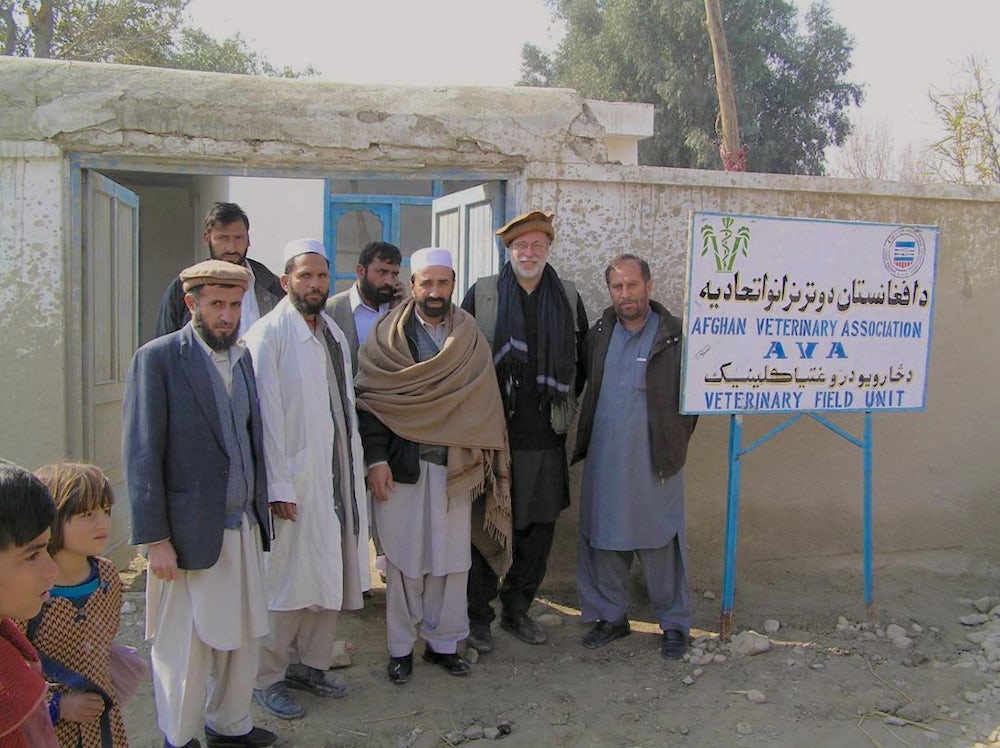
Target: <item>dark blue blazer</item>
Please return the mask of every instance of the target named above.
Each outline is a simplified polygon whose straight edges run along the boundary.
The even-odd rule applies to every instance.
[[[217,562],[222,546],[229,461],[208,367],[212,365],[207,359],[190,324],[175,332],[148,342],[135,353],[127,373],[123,405],[123,462],[131,512],[131,542],[136,545],[170,539],[176,552],[179,568],[187,570],[207,569]],[[251,442],[255,475],[253,510],[258,520],[264,550],[268,550],[271,536],[267,497],[267,483],[258,395],[250,353],[246,352],[237,365],[246,375],[251,403]]]

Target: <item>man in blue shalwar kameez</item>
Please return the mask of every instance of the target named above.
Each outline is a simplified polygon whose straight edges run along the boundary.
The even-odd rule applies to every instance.
[[[581,494],[577,575],[583,620],[596,622],[582,644],[595,649],[628,634],[629,571],[635,556],[640,560],[652,605],[663,632],[661,653],[666,660],[683,657],[692,616],[686,574],[686,550],[682,469],[696,418],[678,413],[682,324],[661,305],[649,299],[652,283],[648,263],[634,255],[624,254],[613,258],[605,273],[612,304],[588,332],[588,388],[581,407],[574,461],[586,458]]]

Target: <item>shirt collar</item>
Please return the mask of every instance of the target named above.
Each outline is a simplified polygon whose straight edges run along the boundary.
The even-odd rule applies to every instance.
[[[421,313],[419,306],[414,306],[414,313],[418,322],[426,329],[431,332],[443,327],[447,321],[447,314],[438,325],[433,325],[426,321],[425,317]]]
[[[225,353],[228,353],[230,368],[235,368],[246,349],[246,345],[242,339],[238,339],[235,344],[228,349]],[[210,360],[214,361],[216,356],[221,357],[224,353],[214,351],[203,339],[196,329],[193,329],[193,322],[189,321],[187,325],[191,325],[194,338]]]
[[[359,307],[363,306],[368,310],[377,311],[380,315],[385,313],[389,308],[389,302],[381,303],[377,310],[372,310],[363,300],[360,294],[359,284],[356,280],[350,287],[349,296],[352,313],[356,312]]]

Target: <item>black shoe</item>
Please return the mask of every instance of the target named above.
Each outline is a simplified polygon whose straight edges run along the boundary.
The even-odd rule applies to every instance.
[[[165,737],[163,745],[164,748],[201,748],[200,742],[195,738],[189,741],[182,746],[175,746],[172,744]]]
[[[390,657],[387,670],[390,681],[395,684],[399,685],[407,683],[411,677],[413,665],[412,653],[402,657]]]
[[[441,665],[450,675],[457,676],[464,676],[469,674],[470,670],[469,664],[457,653],[438,653],[427,647],[423,654],[423,659],[429,663]]]
[[[548,640],[544,630],[540,625],[525,614],[522,613],[515,616],[502,615],[500,624],[501,628],[513,634],[521,640],[529,644],[538,645],[543,644]]]
[[[222,735],[213,730],[206,725],[205,730],[206,740],[208,748],[256,748],[273,745],[278,738],[274,733],[259,727],[253,727],[250,732],[237,736]]]
[[[475,650],[480,654],[486,654],[492,650],[492,635],[489,623],[475,623],[470,625],[470,632],[466,639],[467,645]]]
[[[677,660],[682,658],[686,650],[687,644],[687,636],[685,632],[679,630],[669,629],[663,632],[661,648],[661,654],[664,659],[671,660]]]
[[[582,641],[583,646],[590,649],[594,649],[602,647],[615,640],[626,636],[630,634],[630,626],[627,618],[615,623],[604,621],[598,621],[590,632],[586,635]]]

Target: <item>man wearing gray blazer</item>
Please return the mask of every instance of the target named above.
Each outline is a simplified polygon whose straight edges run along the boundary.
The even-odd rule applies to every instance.
[[[355,375],[358,369],[358,350],[376,320],[402,299],[403,289],[398,283],[401,261],[401,252],[394,244],[378,241],[367,244],[361,251],[356,268],[357,280],[350,288],[331,297],[327,302],[326,310],[346,335],[352,359],[352,370]]]
[[[207,746],[266,746],[275,743],[276,735],[252,724],[250,706],[260,638],[267,634],[267,610],[263,588],[263,556],[271,537],[258,396],[251,358],[237,339],[242,299],[251,279],[245,267],[219,260],[207,260],[180,273],[191,321],[179,330],[149,342],[135,353],[127,374],[123,405],[123,459],[132,520],[132,543],[148,545],[146,638],[152,638],[152,676],[159,724],[167,746],[201,747],[195,735],[203,716]]]

